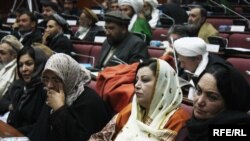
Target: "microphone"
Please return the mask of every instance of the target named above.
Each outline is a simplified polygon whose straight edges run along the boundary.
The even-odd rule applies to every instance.
[[[250,5],[250,2],[246,1],[248,0],[243,0],[245,3]]]
[[[223,4],[220,4],[212,0],[208,0],[214,4],[218,6],[223,7],[225,9],[233,13],[241,18],[245,20],[248,22],[248,25],[250,24],[250,20],[248,19],[242,15],[236,12],[237,12],[229,8]],[[247,1],[245,0],[245,1]],[[249,26],[248,27],[249,27]]]
[[[159,11],[159,16],[161,16],[159,17],[164,16],[169,19],[173,22],[173,25],[175,25],[175,20],[171,17],[164,13],[160,10]]]
[[[70,52],[71,55],[73,56],[84,57],[92,59],[92,63],[91,63],[94,68],[95,61],[95,57],[86,55],[80,54],[74,52]]]

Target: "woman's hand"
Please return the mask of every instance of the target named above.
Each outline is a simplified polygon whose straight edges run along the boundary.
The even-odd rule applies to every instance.
[[[55,111],[57,110],[65,104],[65,95],[63,89],[63,85],[61,82],[59,85],[59,92],[56,91],[51,89],[47,90],[47,105],[48,105]]]

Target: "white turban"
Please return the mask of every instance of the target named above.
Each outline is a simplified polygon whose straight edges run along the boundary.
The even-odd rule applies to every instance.
[[[143,0],[146,2],[150,4],[153,8],[157,8],[158,4],[158,1],[156,0]]]
[[[124,5],[128,5],[132,7],[136,13],[139,13],[142,9],[144,4],[143,0],[119,0],[118,2],[119,6]]]
[[[207,53],[206,48],[206,44],[204,40],[198,37],[182,37],[184,38],[177,39],[174,43],[174,45],[173,45],[177,53],[183,56],[190,57],[192,57],[200,55],[205,55],[203,54]]]

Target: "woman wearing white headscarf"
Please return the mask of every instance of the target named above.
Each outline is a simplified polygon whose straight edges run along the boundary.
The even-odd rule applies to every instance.
[[[90,135],[102,129],[108,121],[110,116],[107,108],[105,104],[95,91],[85,86],[90,80],[90,72],[84,68],[83,68],[73,59],[69,56],[62,53],[57,53],[59,54],[52,55],[46,64],[42,76],[43,81],[45,84],[47,91],[47,101],[39,120],[37,124],[37,127],[34,132],[29,136],[32,141],[70,141],[68,140],[77,141],[83,141],[88,139]]]
[[[153,59],[140,64],[137,69],[135,87],[135,94],[133,98],[132,103],[126,107],[111,120],[102,131],[91,136],[90,141],[100,140],[107,141],[113,140],[116,141],[144,141],[142,140],[152,141],[175,140],[176,137],[181,128],[184,126],[186,121],[190,116],[187,112],[180,107],[182,99],[182,94],[177,75],[173,68],[171,68],[169,64],[162,60],[158,59]]]

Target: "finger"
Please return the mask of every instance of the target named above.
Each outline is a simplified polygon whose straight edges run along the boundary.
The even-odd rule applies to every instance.
[[[59,83],[59,93],[64,94],[63,88],[63,84],[61,83]]]

